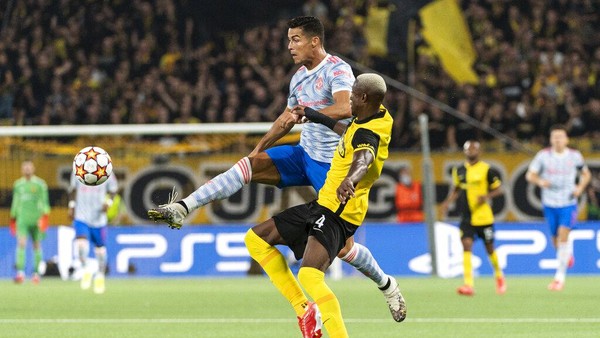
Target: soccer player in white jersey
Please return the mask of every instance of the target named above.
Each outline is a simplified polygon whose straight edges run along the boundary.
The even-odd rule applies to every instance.
[[[118,190],[118,184],[115,175],[111,175],[106,182],[97,186],[87,186],[80,182],[72,174],[69,191],[70,195],[69,208],[69,215],[73,220],[73,226],[75,230],[76,242],[76,251],[74,256],[80,260],[83,271],[82,277],[80,283],[82,289],[90,289],[93,276],[94,293],[104,293],[105,289],[105,274],[107,262],[106,241],[108,222],[106,212],[111,205],[112,201]],[[90,243],[94,245],[94,250],[96,258],[98,262],[98,270],[94,276],[88,265],[89,256]]]
[[[584,191],[591,178],[591,174],[584,161],[582,154],[578,151],[567,147],[568,143],[568,135],[564,126],[557,125],[552,127],[550,133],[550,147],[539,151],[529,166],[526,176],[527,181],[540,187],[544,216],[550,227],[554,246],[557,251],[557,259],[559,264],[552,282],[547,286],[550,291],[559,291],[563,289],[565,281],[567,268],[573,261],[573,252],[572,243],[567,239],[577,217],[577,199]],[[579,173],[579,183],[575,182]]]
[[[288,21],[288,48],[295,63],[301,65],[290,82],[290,91],[286,108],[250,154],[243,158],[227,171],[215,177],[182,200],[175,201],[175,197],[166,204],[148,211],[148,215],[152,220],[168,223],[171,228],[180,228],[185,217],[192,211],[213,201],[227,198],[237,192],[246,184],[253,182],[283,187],[311,185],[317,192],[322,187],[340,137],[328,128],[318,123],[306,123],[301,133],[300,144],[293,146],[287,145],[271,147],[278,139],[287,134],[296,123],[302,123],[300,116],[290,113],[293,107],[300,105],[312,108],[327,116],[337,120],[347,119],[351,117],[350,106],[350,94],[355,79],[350,66],[341,59],[326,52],[323,45],[324,37],[324,29],[322,23],[316,17],[298,17]],[[392,315],[397,322],[403,320],[398,304],[402,299],[396,279],[383,272],[367,247],[355,242],[351,236],[337,256],[356,268],[375,282],[383,293],[390,308]]]

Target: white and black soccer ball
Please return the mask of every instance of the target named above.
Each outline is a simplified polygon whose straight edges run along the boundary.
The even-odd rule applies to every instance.
[[[75,157],[73,161],[73,173],[80,182],[89,186],[96,186],[102,184],[109,178],[112,173],[113,169],[112,161],[108,153],[102,148],[95,146],[89,146],[80,150]]]

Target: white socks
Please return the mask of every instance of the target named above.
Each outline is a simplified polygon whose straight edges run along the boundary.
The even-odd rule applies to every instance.
[[[572,255],[572,243],[567,241],[568,242],[559,242],[557,250],[557,259],[559,263],[558,267],[556,271],[554,279],[561,282],[564,282],[566,277],[566,273],[568,266],[569,261]]]
[[[353,246],[347,254],[341,259],[350,264],[366,276],[375,282],[380,288],[386,286],[388,280],[387,275],[383,272],[367,247],[355,242]]]
[[[211,180],[207,182],[183,200],[188,209],[188,213],[196,209],[213,201],[225,199],[239,191],[244,185],[249,183],[252,177],[252,170],[249,158],[248,157],[244,157],[235,164],[235,165],[225,172],[215,177]]]

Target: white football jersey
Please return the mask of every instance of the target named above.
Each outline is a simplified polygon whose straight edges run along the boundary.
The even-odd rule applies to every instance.
[[[290,81],[290,92],[287,105],[290,109],[297,105],[301,105],[318,110],[334,104],[333,94],[339,91],[351,91],[355,78],[349,65],[338,57],[327,54],[324,60],[316,67],[310,71],[304,66],[300,67]],[[327,127],[317,123],[305,123],[301,132],[300,145],[313,160],[327,163],[331,163],[335,149],[341,137]]]
[[[113,173],[103,184],[96,186],[88,186],[80,182],[76,179],[75,175],[71,175],[71,178],[69,191],[75,190],[75,200],[74,219],[85,223],[91,227],[102,227],[107,225],[107,214],[102,210],[106,197],[108,193],[116,193],[118,190],[118,183],[115,175]]]
[[[542,178],[552,183],[549,188],[543,188],[541,192],[542,200],[542,205],[556,208],[574,205],[578,202],[572,193],[575,191],[576,180],[578,172],[586,167],[582,154],[576,150],[568,148],[562,153],[557,153],[548,148],[538,152],[529,166],[529,171],[536,173]]]

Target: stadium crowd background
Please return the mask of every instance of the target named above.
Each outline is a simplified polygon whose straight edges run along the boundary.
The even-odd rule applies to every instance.
[[[385,1],[338,0],[330,2],[315,0],[281,2],[291,4],[284,10],[276,6],[266,10],[269,21],[243,20],[243,8],[231,9],[227,30],[210,24],[211,12],[201,10],[209,2],[164,0],[100,1],[25,0],[14,1],[0,10],[3,21],[0,42],[0,117],[5,125],[107,124],[138,123],[264,122],[274,120],[285,106],[288,80],[295,68],[287,50],[287,19],[300,14],[320,16],[326,27],[326,49],[362,63],[406,83],[406,62],[383,54],[371,45],[367,35],[377,31],[377,18],[382,12],[394,10],[394,6]],[[600,29],[600,3],[592,0],[524,0],[520,1],[462,0],[461,5],[471,33],[478,58],[474,66],[480,80],[476,85],[457,85],[445,73],[421,37],[416,35],[415,83],[418,90],[518,140],[540,146],[545,144],[549,126],[556,123],[565,123],[573,137],[582,137],[600,147]],[[416,116],[422,112],[429,114],[431,146],[435,150],[456,150],[467,138],[489,138],[471,126],[396,90],[390,90],[386,104],[395,115],[394,149],[415,150],[420,146]]]

